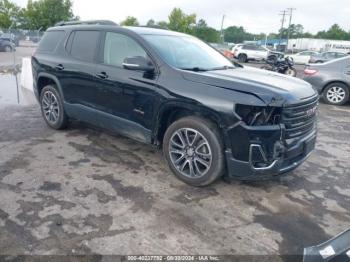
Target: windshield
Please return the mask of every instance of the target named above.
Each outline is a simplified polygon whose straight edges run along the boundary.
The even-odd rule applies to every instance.
[[[193,37],[187,36],[156,35],[142,35],[156,50],[166,63],[176,68],[188,70],[200,71],[221,69],[225,69],[234,67],[232,63],[217,51],[205,43]]]

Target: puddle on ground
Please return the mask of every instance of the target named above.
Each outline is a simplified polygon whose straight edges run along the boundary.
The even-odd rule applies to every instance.
[[[0,106],[5,105],[18,105],[16,104],[24,105],[28,105],[35,104],[36,102],[33,92],[30,90],[20,86],[20,75],[17,75],[18,83],[18,89],[17,86],[16,79],[14,74],[0,74]]]

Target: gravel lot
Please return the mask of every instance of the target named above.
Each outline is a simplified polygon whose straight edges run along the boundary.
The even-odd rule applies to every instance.
[[[301,254],[304,247],[320,243],[350,227],[350,140],[350,106],[336,107],[321,104],[319,112],[319,132],[317,148],[307,162],[288,176],[272,181],[250,183],[234,182],[230,184],[220,181],[209,187],[199,189],[188,186],[179,181],[171,174],[162,157],[161,152],[152,147],[75,122],[66,131],[53,131],[46,126],[36,105],[28,106],[0,106],[0,255],[34,254],[197,254],[259,254],[274,255]],[[274,257],[275,261],[295,261],[288,257]]]

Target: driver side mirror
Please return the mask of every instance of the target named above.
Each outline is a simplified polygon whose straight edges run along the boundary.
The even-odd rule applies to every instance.
[[[148,59],[142,56],[135,56],[133,57],[128,57],[124,59],[123,64],[122,64],[125,69],[131,70],[135,70],[147,72],[152,72],[156,69],[155,68],[151,61]]]

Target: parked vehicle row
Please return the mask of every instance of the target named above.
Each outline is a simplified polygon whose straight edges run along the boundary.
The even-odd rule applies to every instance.
[[[316,114],[318,102],[318,95],[311,85],[302,80],[233,63],[210,46],[196,38],[185,34],[165,30],[137,27],[122,27],[109,23],[97,25],[63,25],[48,29],[32,59],[32,63],[35,94],[41,106],[43,118],[51,128],[60,129],[66,127],[69,118],[81,120],[119,133],[129,137],[161,148],[170,168],[177,177],[190,185],[199,186],[208,185],[223,175],[229,179],[253,180],[270,178],[293,170],[306,160],[315,146],[316,132]]]
[[[272,57],[276,60],[279,58],[284,56],[284,54],[280,52],[269,50],[268,48],[261,46],[249,44],[236,44],[232,49],[233,56],[239,60],[239,62],[243,63],[251,61],[258,61],[267,60],[268,57],[272,58]]]
[[[344,57],[348,55],[348,54],[341,52],[322,52],[324,53],[319,53],[311,55],[311,56],[308,62],[311,63],[322,63],[336,59]]]
[[[319,63],[323,63],[331,60],[343,57],[349,55],[342,52],[326,51],[328,52],[319,53],[314,51],[305,50],[294,54],[286,54],[269,49],[265,47],[252,44],[236,44],[231,51],[233,58],[237,58],[239,62],[244,63],[251,61],[266,61],[268,57],[273,56],[276,60],[285,56],[292,58],[295,64]],[[228,57],[232,56],[230,54]]]

